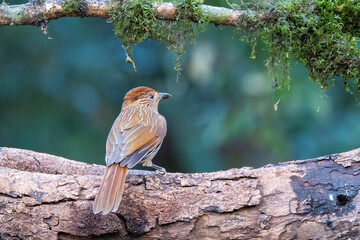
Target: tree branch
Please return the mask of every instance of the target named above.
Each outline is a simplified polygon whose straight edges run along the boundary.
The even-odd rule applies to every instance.
[[[96,17],[109,18],[107,8],[111,7],[109,1],[103,0],[98,1],[96,0],[83,0],[81,5],[77,8],[71,11],[67,11],[63,8],[66,4],[71,2],[71,0],[47,0],[43,1],[31,1],[25,4],[15,5],[0,5],[0,25],[34,25],[39,26],[42,22],[46,22],[60,18],[65,17]]]
[[[111,1],[103,0],[83,0],[70,11],[65,8],[66,4],[70,4],[72,0],[46,0],[42,1],[30,1],[29,3],[17,5],[0,5],[0,25],[32,25],[39,26],[52,20],[64,17],[92,17],[109,18],[109,10],[115,5]],[[199,8],[202,12],[202,17],[212,23],[218,25],[222,25],[235,26],[244,14],[246,11],[233,10],[221,7],[217,7],[205,5],[200,5]],[[176,6],[172,3],[165,2],[161,3],[155,3],[154,8],[155,14],[158,19],[174,21],[177,19],[177,13]]]
[[[81,236],[81,239],[91,239],[95,236],[107,237],[113,239],[131,239],[136,233],[137,239],[204,239],[208,238],[227,239],[293,239],[297,236],[302,239],[346,239],[359,236],[360,186],[360,149],[308,160],[283,163],[277,166],[268,166],[257,169],[245,168],[209,173],[184,174],[180,173],[168,173],[164,176],[145,171],[130,171],[127,177],[125,191],[118,214],[94,215],[91,209],[93,200],[99,186],[104,167],[77,162],[54,156],[20,149],[0,148],[0,239],[7,239],[71,239]]]

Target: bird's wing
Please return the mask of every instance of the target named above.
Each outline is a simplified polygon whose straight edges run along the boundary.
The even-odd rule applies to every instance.
[[[158,150],[166,134],[166,122],[163,116],[156,112],[145,109],[128,108],[123,110],[115,121],[109,134],[106,147],[107,151],[106,162],[108,166],[114,163],[121,163],[121,166],[126,166],[129,162],[129,169],[146,157],[151,153]]]
[[[148,158],[152,159],[156,154],[160,148],[162,143],[162,139],[160,137],[156,137],[158,138],[155,138],[150,142],[146,144],[139,149],[134,152],[130,155],[125,158],[120,162],[120,166],[122,167],[127,166],[128,168],[132,168],[133,167],[143,159]]]

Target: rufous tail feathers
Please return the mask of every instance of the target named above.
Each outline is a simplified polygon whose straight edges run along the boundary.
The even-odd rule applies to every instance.
[[[107,214],[111,211],[115,213],[118,209],[121,201],[125,183],[126,176],[128,168],[127,166],[122,167],[117,163],[111,165],[106,167],[104,175],[98,192],[95,198],[93,205],[93,213],[96,214],[102,212],[103,214]]]

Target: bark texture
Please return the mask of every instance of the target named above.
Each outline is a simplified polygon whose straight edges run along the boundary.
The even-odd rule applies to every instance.
[[[97,215],[92,214],[92,203],[100,183],[104,166],[90,165],[46,154],[11,148],[0,148],[0,239],[97,239],[184,239],[358,239],[360,235],[360,194],[360,149],[308,160],[286,162],[276,166],[270,165],[258,169],[244,168],[208,173],[185,174],[181,173],[168,173],[164,175],[158,175],[145,171],[130,171],[127,178],[124,194],[120,209],[117,214]]]

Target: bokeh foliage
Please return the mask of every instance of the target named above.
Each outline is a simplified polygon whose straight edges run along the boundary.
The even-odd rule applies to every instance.
[[[124,62],[126,56],[117,37],[113,35],[112,26],[103,19],[76,19],[66,18],[49,23],[49,33],[53,40],[47,40],[36,27],[0,27],[0,146],[16,147],[45,152],[91,163],[104,164],[105,140],[112,123],[120,110],[123,96],[132,87],[143,85],[171,93],[174,97],[161,104],[160,111],[168,120],[168,134],[155,162],[171,171],[182,171],[201,172],[245,166],[261,166],[268,163],[313,157],[330,153],[346,151],[359,146],[360,121],[358,102],[354,96],[344,92],[343,80],[335,78],[336,86],[321,94],[321,89],[314,83],[307,81],[308,73],[304,67],[290,60],[291,90],[273,91],[273,78],[264,67],[268,54],[262,41],[257,40],[256,59],[250,59],[252,49],[248,44],[237,41],[240,37],[233,32],[233,28],[205,25],[205,31],[199,34],[195,28],[197,44],[189,46],[181,59],[183,70],[177,83],[177,73],[173,69],[176,55],[167,50],[166,46],[155,41],[145,40],[132,49],[138,72],[133,71],[132,66]],[[278,110],[274,111],[274,104],[278,102]],[[226,3],[208,2],[215,5]]]

